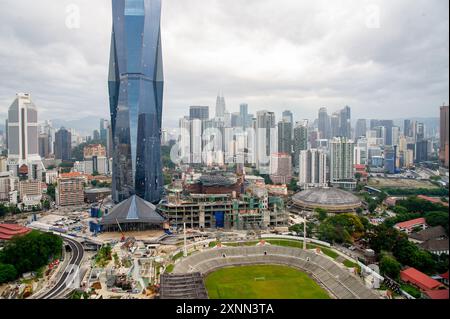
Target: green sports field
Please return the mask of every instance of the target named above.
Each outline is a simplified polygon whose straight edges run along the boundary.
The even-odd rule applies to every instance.
[[[207,276],[205,282],[208,293],[210,299],[331,299],[326,291],[322,288],[306,274],[290,267],[274,265],[256,265],[254,266],[243,266],[228,268],[224,268],[212,273]]]

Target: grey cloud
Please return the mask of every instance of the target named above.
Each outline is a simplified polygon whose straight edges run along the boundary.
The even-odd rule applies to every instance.
[[[406,114],[413,116],[437,116],[439,104],[449,100],[448,87],[449,18],[447,1],[437,0],[372,0],[329,0],[309,1],[287,0],[163,0],[163,43],[166,84],[165,93],[165,123],[175,123],[177,118],[187,113],[187,107],[193,104],[214,105],[217,91],[224,90],[229,110],[236,111],[241,102],[249,103],[252,113],[261,108],[291,109],[298,119],[315,117],[318,107],[326,105],[332,111],[347,104],[352,106],[354,117],[400,117]],[[32,94],[41,112],[41,118],[81,117],[86,116],[108,117],[107,76],[111,25],[110,0],[2,0],[0,17],[0,118],[4,115],[16,92],[27,91]],[[76,31],[65,28],[66,6],[72,3],[79,5],[81,12],[81,28]],[[367,9],[376,4],[380,10],[380,29],[367,28]]]

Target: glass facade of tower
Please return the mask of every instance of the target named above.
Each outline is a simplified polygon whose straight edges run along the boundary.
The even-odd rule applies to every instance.
[[[113,24],[109,78],[110,105],[113,146],[113,198],[115,202],[120,202],[135,194],[148,201],[155,203],[161,199],[163,187],[161,156],[161,130],[164,80],[163,75],[160,25],[161,9],[161,0],[112,0],[113,16]]]

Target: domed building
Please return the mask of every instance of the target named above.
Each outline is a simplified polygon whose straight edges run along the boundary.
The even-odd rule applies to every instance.
[[[341,189],[335,188],[312,188],[299,192],[292,197],[292,203],[291,210],[295,212],[307,211],[311,212],[318,208],[326,210],[332,214],[346,213],[357,212],[355,211],[363,205],[360,199],[354,195]]]

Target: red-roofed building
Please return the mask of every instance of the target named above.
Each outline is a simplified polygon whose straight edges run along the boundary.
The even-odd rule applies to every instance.
[[[449,299],[449,290],[447,289],[443,289],[445,290],[435,290],[425,291],[424,294],[427,298],[432,299]]]
[[[426,229],[426,222],[425,218],[418,218],[416,219],[415,219],[399,223],[398,223],[393,227],[397,229],[397,230],[405,232],[409,234],[410,233],[417,228],[421,228],[422,230]]]
[[[422,195],[418,195],[417,197],[424,200],[428,201],[435,204],[440,204],[447,207],[450,205],[447,203],[442,201],[440,198],[430,197]]]
[[[448,271],[445,273],[440,275],[441,279],[442,277],[442,282],[447,285],[449,285],[449,271]]]
[[[10,240],[15,236],[19,236],[28,234],[32,230],[28,228],[20,225],[14,224],[0,224],[0,241],[5,241]]]
[[[355,174],[359,173],[361,176],[361,180],[365,181],[366,179],[367,181],[368,174],[367,170],[367,166],[362,164],[355,164],[354,166],[355,170]]]
[[[407,283],[411,283],[419,288],[423,291],[435,290],[444,286],[440,282],[417,270],[417,269],[411,267],[400,272],[400,276],[401,280]]]

